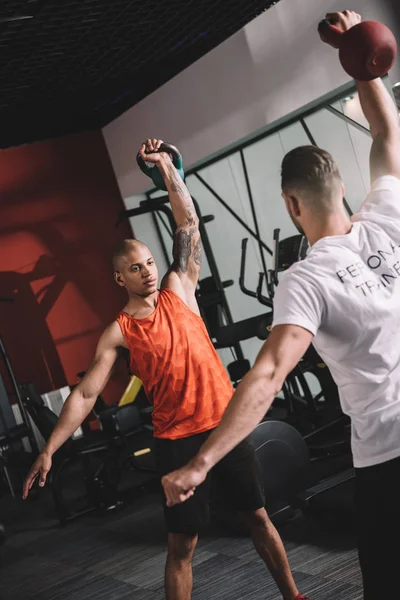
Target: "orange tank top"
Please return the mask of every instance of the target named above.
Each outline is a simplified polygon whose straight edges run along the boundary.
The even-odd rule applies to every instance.
[[[180,439],[211,429],[218,425],[233,394],[233,388],[225,369],[211,341],[202,318],[194,313],[180,298],[176,293],[169,289],[162,289],[154,312],[147,318],[137,319],[124,312],[120,313],[117,318],[130,352],[131,360],[130,367],[132,372],[142,380],[147,397],[154,407],[153,414],[154,436],[158,438]]]

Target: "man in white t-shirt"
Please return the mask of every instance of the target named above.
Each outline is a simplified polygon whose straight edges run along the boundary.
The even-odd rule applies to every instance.
[[[400,597],[396,568],[400,568],[400,553],[398,545],[400,537],[400,141],[398,112],[381,79],[369,82],[357,82],[360,101],[371,130],[373,140],[370,159],[372,189],[359,211],[351,220],[343,207],[344,189],[337,166],[330,154],[313,146],[297,148],[285,155],[282,166],[282,190],[287,209],[294,223],[310,242],[311,249],[306,259],[293,265],[281,278],[275,298],[273,330],[258,356],[255,365],[239,385],[220,425],[188,466],[165,477],[163,483],[170,506],[191,496],[210,468],[251,432],[267,411],[288,375],[299,361],[312,341],[331,371],[339,390],[343,411],[351,417],[354,465],[356,469],[356,506],[359,525],[359,554],[363,577],[365,600],[380,600]],[[344,31],[361,21],[361,17],[351,11],[326,15]]]

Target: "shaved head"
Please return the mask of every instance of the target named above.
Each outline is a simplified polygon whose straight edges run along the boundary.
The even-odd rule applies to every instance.
[[[125,288],[130,298],[146,298],[157,292],[158,278],[158,270],[151,252],[145,244],[135,239],[125,239],[118,243],[114,250],[112,258],[114,271],[114,279],[117,284]]]
[[[114,271],[119,271],[121,264],[121,259],[123,258],[133,251],[140,250],[148,250],[149,255],[152,256],[146,245],[140,241],[135,239],[124,239],[117,244],[114,249],[112,257]]]

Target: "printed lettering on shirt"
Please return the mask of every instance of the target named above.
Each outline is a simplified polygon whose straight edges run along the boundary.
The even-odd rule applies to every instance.
[[[392,285],[400,276],[399,245],[391,241],[389,245],[384,249],[378,249],[364,261],[357,261],[338,270],[336,274],[340,281],[345,285],[352,285],[361,295],[366,296],[377,292]]]

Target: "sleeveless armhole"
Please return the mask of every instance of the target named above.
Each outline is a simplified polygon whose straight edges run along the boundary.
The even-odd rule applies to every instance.
[[[122,334],[124,340],[128,348],[128,342],[126,334],[126,327],[125,323],[127,319],[127,318],[123,313],[119,313],[115,320],[118,324]]]

